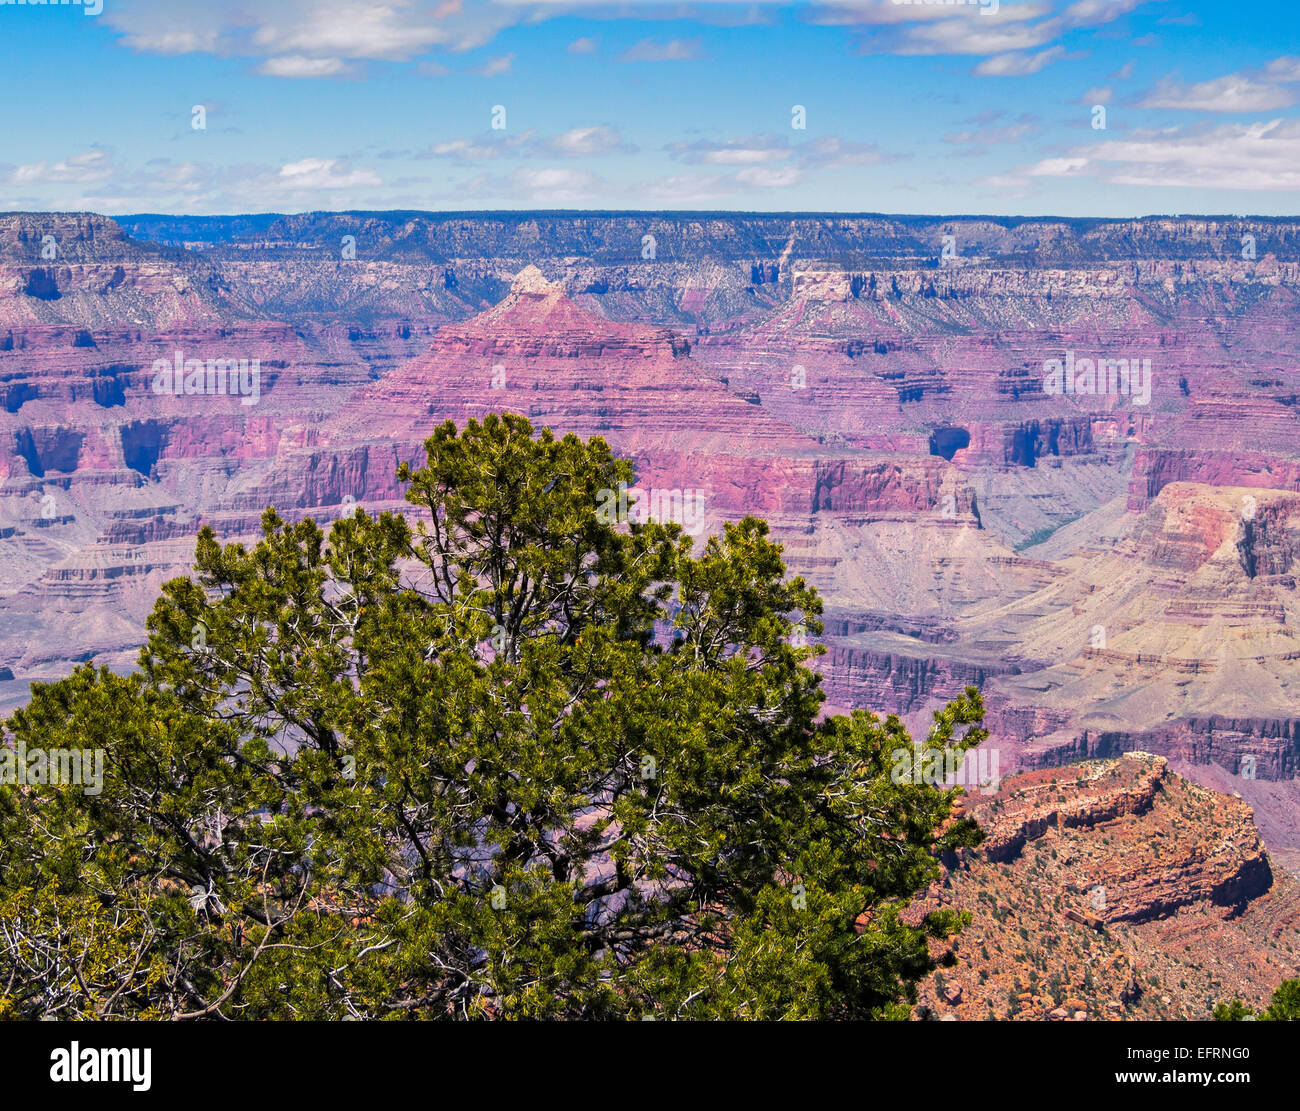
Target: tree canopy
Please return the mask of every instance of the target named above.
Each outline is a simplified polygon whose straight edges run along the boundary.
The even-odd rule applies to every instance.
[[[210,527],[199,532],[193,576],[167,582],[153,610],[138,670],[126,676],[84,665],[64,680],[34,686],[30,703],[3,724],[7,742],[30,751],[102,747],[107,771],[98,795],[70,786],[0,786],[0,1017],[272,1018],[898,1018],[932,966],[929,943],[961,928],[956,912],[907,915],[910,900],[939,876],[938,854],[980,841],[978,827],[952,813],[958,790],[891,780],[892,753],[913,743],[897,717],[823,716],[820,678],[810,667],[823,603],[802,578],[790,578],[765,522],[747,517],[698,546],[671,522],[608,522],[601,499],[635,474],[600,438],[556,437],[511,414],[436,429],[423,466],[400,469],[411,511],[374,516],[359,508],[324,531],[311,519],[290,523],[268,508],[257,545],[220,544]],[[967,749],[983,740],[981,699],[973,689],[939,713],[925,746]]]
[[[1283,981],[1275,990],[1267,1007],[1253,1014],[1241,999],[1235,999],[1228,1003],[1221,1003],[1215,1008],[1214,1018],[1219,1021],[1300,1021],[1300,977]]]

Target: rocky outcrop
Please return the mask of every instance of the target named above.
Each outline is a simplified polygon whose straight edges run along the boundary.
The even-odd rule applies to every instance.
[[[1279,982],[1300,972],[1294,941],[1300,937],[1300,890],[1290,876],[1274,873],[1246,803],[1205,790],[1173,773],[1163,758],[1135,751],[1116,758],[1019,775],[1005,781],[996,795],[969,795],[966,812],[988,832],[984,843],[945,862],[942,877],[910,915],[941,908],[967,912],[972,918],[954,946],[935,945],[935,960],[956,958],[955,967],[941,969],[922,989],[918,1017],[1057,1019],[1206,1018],[1216,1002],[1237,997],[1263,1002]]]
[[[1097,845],[1098,837],[1079,840],[1081,856],[1069,858],[1072,867],[1087,878],[1064,883],[1064,893],[1082,898],[1099,891],[1087,908],[1098,922],[1130,921],[1141,922],[1169,915],[1182,906],[1202,902],[1233,907],[1263,895],[1271,885],[1272,873],[1248,807],[1181,783],[1171,789],[1199,801],[1203,826],[1194,830],[1181,823],[1161,833],[1151,849],[1134,857],[1110,853]],[[976,806],[976,813],[989,819],[991,832],[980,849],[988,860],[1003,863],[1014,860],[1051,830],[1096,830],[1125,818],[1145,819],[1161,804],[1167,810],[1170,775],[1165,757],[1133,752],[1100,764],[1084,764],[1072,773],[1029,773],[998,794],[997,802]],[[1153,821],[1138,820],[1125,824],[1136,831],[1155,826]]]
[[[981,848],[990,861],[1005,862],[1019,856],[1028,841],[1040,839],[1050,828],[1091,828],[1122,816],[1143,814],[1150,810],[1167,774],[1167,762],[1162,758],[1145,760],[1140,757],[1129,757],[1134,773],[1130,780],[1115,774],[1113,769],[1094,768],[1070,784],[1060,776],[1036,780],[1031,776],[1020,777],[996,807],[997,818]]]

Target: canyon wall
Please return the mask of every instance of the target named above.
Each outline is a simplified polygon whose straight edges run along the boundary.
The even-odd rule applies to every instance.
[[[767,517],[792,569],[816,584],[828,605],[822,669],[829,707],[898,714],[922,729],[930,712],[970,683],[983,689],[1004,768],[1046,766],[1143,747],[1253,789],[1295,781],[1300,604],[1293,577],[1300,544],[1300,376],[1292,342],[1300,320],[1300,222],[1262,219],[1031,220],[627,213],[356,213],[190,218],[31,214],[0,215],[0,708],[83,658],[129,669],[158,586],[187,567],[197,527],[208,522],[225,538],[251,537],[266,504],[293,518],[403,506],[396,472],[436,425],[509,408],[557,431],[602,436],[636,463],[639,483],[664,505],[693,508],[699,537],[749,513]],[[158,390],[160,368],[225,362],[256,369],[256,396],[232,387]],[[1284,797],[1261,797],[1262,823],[1282,849],[1300,846]],[[1255,237],[1258,258],[1242,259],[1243,236]],[[941,258],[943,236],[953,236],[958,257]]]

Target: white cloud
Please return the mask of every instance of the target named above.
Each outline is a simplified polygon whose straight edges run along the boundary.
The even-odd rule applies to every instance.
[[[989,58],[978,64],[973,71],[976,76],[1022,76],[1037,73],[1049,64],[1065,56],[1065,48],[1058,45],[1036,53],[1008,53]]]
[[[520,169],[511,174],[510,182],[515,193],[532,204],[546,205],[579,204],[590,201],[596,197],[602,184],[599,178],[589,171],[565,168],[547,168],[543,169]]]
[[[985,146],[1017,143],[1041,130],[1041,122],[1036,118],[1024,112],[1012,122],[999,123],[1005,113],[993,112],[967,122],[977,123],[976,127],[944,135],[944,142],[956,145]]]
[[[626,142],[616,130],[605,126],[590,126],[571,130],[550,138],[540,138],[531,130],[512,134],[484,133],[478,137],[454,139],[436,143],[418,157],[446,158],[468,163],[504,157],[527,158],[563,158],[596,157],[635,152],[637,148]]]
[[[1281,83],[1289,83],[1300,82],[1300,57],[1292,56],[1284,56],[1276,59],[1268,64],[1264,70],[1264,76],[1269,80]]]
[[[264,22],[251,35],[253,47],[276,53],[286,52],[382,60],[407,60],[435,45],[446,41],[448,33],[431,18],[402,4],[360,4],[337,0],[320,0],[306,5],[293,4],[282,15],[278,13],[285,5],[270,5]]]
[[[221,56],[252,57],[262,73],[290,77],[335,77],[354,73],[353,65],[367,61],[411,62],[434,50],[460,52],[485,46],[507,28],[575,14],[606,20],[692,20],[699,24],[728,25],[769,22],[769,13],[785,0],[685,3],[674,0],[642,0],[624,5],[605,0],[381,0],[260,0],[254,5],[231,4],[179,5],[172,0],[115,0],[104,15],[130,49],[161,54],[204,52]],[[895,3],[891,0],[833,0],[805,9],[811,22],[859,29],[861,53],[984,55],[976,73],[990,75],[1033,73],[1060,55],[1044,53],[1068,30],[1100,26],[1155,0],[1078,0],[1062,9],[1056,0],[993,0],[977,3]],[[706,55],[700,38],[673,38],[663,41],[643,38],[621,55],[628,62],[699,60]],[[570,54],[595,53],[596,39],[581,36],[568,44]],[[490,60],[479,72],[486,76],[510,72],[510,57]]]
[[[1055,157],[1043,160],[1025,171],[1031,176],[1043,176],[1060,177],[1080,174],[1090,166],[1090,160],[1086,157],[1078,156],[1076,157]]]
[[[549,153],[565,157],[593,157],[630,152],[635,149],[625,142],[616,130],[602,125],[573,129],[555,137],[545,145]]]
[[[516,54],[512,53],[507,55],[491,59],[476,71],[478,75],[489,78],[511,72]]]
[[[621,57],[621,61],[636,62],[684,61],[698,60],[703,57],[702,45],[699,39],[690,40],[674,39],[661,43],[648,39],[643,39],[627,50]]]
[[[302,55],[287,55],[268,59],[256,68],[258,72],[266,76],[289,78],[322,78],[343,76],[351,72],[350,66],[338,58],[313,58]]]
[[[715,173],[699,175],[674,175],[643,182],[634,187],[633,194],[639,202],[651,206],[697,206],[723,203],[752,194],[755,189],[783,189],[799,184],[804,178],[804,171],[795,165],[785,166],[750,166],[733,173]]]
[[[81,187],[74,193],[58,191],[58,209],[109,212],[149,211],[196,213],[279,210],[286,211],[333,207],[360,207],[371,191],[385,184],[378,175],[343,158],[308,158],[275,166],[253,164],[217,165],[190,160],[152,159],[137,168],[119,167],[105,152],[93,151],[50,164],[36,163],[16,168],[11,174],[0,173],[0,182],[17,185],[31,184]],[[48,205],[51,199],[47,190],[42,203]]]
[[[953,19],[965,20],[974,17],[987,21],[1014,22],[1036,19],[1052,13],[1051,3],[999,3],[997,12],[992,12],[992,5],[945,5],[918,3],[904,4],[888,0],[845,0],[814,6],[809,14],[810,21],[825,25],[852,26],[887,26]]]
[[[758,188],[786,188],[799,183],[804,178],[804,170],[794,166],[782,167],[749,167],[741,170],[735,175],[735,179],[742,184]]]
[[[1288,107],[1295,103],[1295,96],[1290,92],[1275,85],[1260,82],[1244,74],[1230,74],[1223,77],[1189,85],[1167,78],[1151,89],[1139,103],[1138,107],[1216,112],[1266,112]]]
[[[219,33],[214,30],[204,32],[190,29],[164,29],[156,31],[144,31],[126,34],[123,38],[124,44],[137,52],[174,56],[188,53],[216,51],[219,43]]]
[[[716,203],[736,194],[736,185],[733,179],[723,175],[715,174],[702,176],[688,175],[669,176],[642,183],[636,189],[636,195],[650,206],[700,206]]]
[[[1063,18],[1065,23],[1072,27],[1095,26],[1111,22],[1143,5],[1148,0],[1078,0],[1067,8]]]
[[[804,144],[798,150],[799,164],[806,168],[837,168],[877,164],[893,160],[880,151],[876,145],[844,140],[837,136],[824,136]]]
[[[470,139],[458,139],[434,144],[428,153],[434,157],[447,158],[470,162],[483,161],[497,157],[502,153],[500,144],[488,142],[480,142]]]
[[[795,164],[801,169],[829,169],[876,164],[891,160],[875,145],[845,140],[838,136],[823,136],[794,146],[786,138],[760,134],[723,142],[699,140],[690,143],[678,142],[665,147],[672,158],[683,163],[724,167],[755,168],[783,163]]]
[[[968,19],[964,21],[949,20],[912,29],[906,38],[892,52],[902,54],[922,54],[986,55],[1033,49],[1048,44],[1060,29],[1058,21],[1048,21],[1038,24],[1008,23],[1003,25],[974,23]]]
[[[1018,176],[1056,178],[1089,178],[1115,185],[1273,191],[1300,189],[1300,121],[1276,119],[1268,122],[1168,129],[1134,135],[1128,139],[1105,141],[1022,169]]]
[[[459,0],[379,0],[374,4],[355,0],[259,0],[254,4],[178,4],[171,0],[116,0],[105,7],[104,20],[121,35],[120,43],[135,51],[168,55],[202,52],[223,56],[252,57],[263,61],[284,55],[369,61],[407,62],[435,48],[459,52],[480,47],[492,41],[501,30],[530,18],[530,13],[519,5],[507,3],[464,3]]]
[[[1064,47],[1056,41],[1069,31],[1102,26],[1145,4],[1163,0],[1079,0],[1055,15],[1052,3],[999,3],[997,10],[980,4],[894,3],[890,0],[850,0],[816,9],[813,17],[816,22],[871,28],[862,32],[858,50],[865,54],[889,53],[899,55],[986,55],[973,72],[984,77],[1032,74],[1064,55]]]
[[[792,153],[788,141],[775,139],[769,136],[755,135],[744,138],[722,142],[701,140],[688,143],[679,142],[670,144],[665,148],[675,160],[687,163],[726,166],[744,166],[783,161],[790,158]]]
[[[9,174],[9,183],[14,185],[45,184],[89,183],[105,180],[113,175],[114,169],[111,156],[105,151],[88,151],[54,163],[42,161],[20,165]]]
[[[383,181],[370,170],[352,170],[345,160],[335,159],[309,158],[283,165],[279,170],[278,187],[292,192],[328,190],[363,187],[370,188],[381,186]]]

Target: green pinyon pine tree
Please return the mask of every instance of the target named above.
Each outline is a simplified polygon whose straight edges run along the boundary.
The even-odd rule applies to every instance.
[[[1268,1007],[1258,1012],[1253,1012],[1239,999],[1217,1005],[1213,1013],[1214,1019],[1220,1021],[1295,1021],[1300,1020],[1300,977],[1283,981],[1275,990]]]
[[[823,696],[798,626],[820,633],[818,595],[786,570],[764,522],[748,517],[696,549],[676,524],[608,522],[600,504],[634,473],[602,440],[536,434],[524,418],[508,414],[434,432],[423,468],[401,467],[412,515],[352,513],[329,530],[264,514],[262,540],[251,550],[199,533],[194,576],[167,582],[150,618],[139,671],[124,677],[88,666],[33,690],[32,701],[3,724],[7,742],[32,748],[103,747],[106,784],[97,796],[70,787],[0,786],[0,1015],[9,1017],[282,1018],[398,1017],[749,1018],[899,1017],[932,965],[927,943],[961,927],[955,912],[906,919],[908,900],[938,877],[938,854],[981,839],[975,824],[950,818],[957,791],[890,781],[891,753],[912,743],[900,722],[857,713],[818,720]],[[939,713],[927,745],[969,748],[984,738],[974,689]]]

